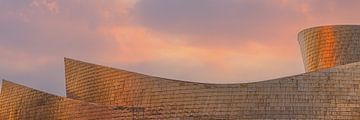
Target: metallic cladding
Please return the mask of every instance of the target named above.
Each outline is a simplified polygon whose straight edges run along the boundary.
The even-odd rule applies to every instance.
[[[360,61],[360,25],[332,25],[328,26],[324,26],[309,28],[302,31],[298,34],[298,39],[301,49],[306,72],[309,72],[332,67]]]
[[[135,118],[137,119],[141,119],[142,115],[139,115],[133,112],[131,107],[109,106],[98,105],[93,103],[89,103],[77,100],[73,100],[68,98],[60,97],[36,90],[4,80],[2,86],[2,90],[0,96],[0,120],[63,120],[72,119],[70,120],[79,119],[83,120],[86,119],[131,119]]]
[[[147,119],[242,119],[360,119],[360,63],[356,63],[334,67],[334,68],[282,78],[253,83],[235,84],[211,84],[188,82],[167,79],[140,74],[83,62],[70,59],[66,59],[66,80],[68,97],[84,101],[113,106],[128,106],[141,107],[145,108],[143,112]]]

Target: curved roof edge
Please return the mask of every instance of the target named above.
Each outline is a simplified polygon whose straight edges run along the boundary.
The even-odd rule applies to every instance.
[[[107,68],[119,71],[121,71],[136,74],[150,77],[159,78],[165,80],[177,82],[182,82],[186,83],[199,84],[216,85],[233,85],[250,84],[262,82],[271,81],[281,79],[285,79],[291,77],[293,77],[306,74],[310,74],[320,72],[325,72],[330,70],[333,69],[339,68],[346,67],[350,66],[354,64],[360,64],[360,62],[356,62],[343,65],[336,66],[331,68],[323,69],[317,71],[313,71],[309,72],[301,73],[293,75],[283,76],[285,77],[280,77],[272,79],[268,79],[254,82],[236,83],[223,83],[225,84],[219,83],[209,83],[197,82],[187,81],[175,79],[164,78],[140,73],[130,71],[117,68],[101,65],[82,61],[69,58],[64,58],[65,64],[67,63],[65,62],[76,62],[81,64],[85,64],[92,65],[94,66]]]
[[[343,24],[333,25],[329,24],[327,25],[322,25],[314,26],[303,29],[299,31],[297,35],[299,36],[299,34],[303,33],[303,32],[311,29],[315,29],[327,27],[336,27],[345,26],[350,27],[351,26],[356,27],[360,27],[360,25],[348,24]]]
[[[130,106],[113,106],[105,105],[97,103],[88,102],[74,99],[66,97],[60,96],[53,94],[43,91],[32,88],[25,85],[20,84],[13,82],[12,81],[3,79],[2,82],[1,90],[2,92],[1,91],[0,96],[3,91],[8,91],[6,90],[10,88],[21,89],[25,89],[27,90],[36,92],[44,94],[55,97],[60,98],[66,100],[76,101],[78,102],[94,105],[98,106],[111,107],[124,107],[133,108]],[[5,86],[7,87],[4,87]]]

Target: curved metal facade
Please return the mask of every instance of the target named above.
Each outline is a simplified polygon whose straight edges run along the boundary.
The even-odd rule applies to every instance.
[[[171,119],[175,118],[186,119],[360,119],[360,63],[356,63],[340,66],[334,68],[316,72],[306,73],[294,76],[253,83],[235,84],[211,84],[188,82],[167,79],[150,76],[102,66],[69,59],[66,59],[66,80],[68,97],[84,101],[114,106],[125,106],[144,107],[146,119]]]
[[[0,96],[0,120],[70,120],[79,119],[83,120],[90,119],[142,119],[143,117],[140,112],[132,112],[133,108],[129,107],[119,107],[98,105],[93,103],[89,103],[77,100],[73,100],[68,98],[60,97],[36,90],[17,84],[4,80],[2,86],[2,90]]]
[[[342,65],[350,63],[360,61],[360,25],[331,25],[329,26],[325,26],[315,27],[303,30],[298,35],[298,40],[300,44],[304,63],[306,72],[308,72],[333,67],[338,65]]]

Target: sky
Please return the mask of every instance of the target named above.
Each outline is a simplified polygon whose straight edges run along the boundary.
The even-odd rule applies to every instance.
[[[310,27],[333,24],[358,24],[360,20],[360,0],[220,0],[0,0],[0,78],[5,79],[54,94],[65,96],[64,57],[76,59],[84,61],[166,78],[197,82],[214,83],[242,83],[260,81],[303,73],[304,69],[296,34],[301,30]]]

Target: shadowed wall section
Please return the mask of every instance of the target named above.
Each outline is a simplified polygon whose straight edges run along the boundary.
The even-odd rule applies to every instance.
[[[360,25],[332,25],[328,26],[324,26],[309,28],[302,31],[298,34],[298,39],[301,49],[306,72],[309,72],[332,67],[360,61]]]
[[[294,76],[260,82],[239,84],[211,84],[188,82],[160,78],[97,65],[69,59],[65,59],[66,69],[66,80],[68,97],[75,99],[107,105],[115,105],[141,107],[146,108],[144,114],[150,118],[159,119],[182,118],[211,119],[217,118],[221,119],[360,119],[360,91],[359,87],[360,81],[360,63],[355,63],[341,66],[316,72],[306,73]]]

